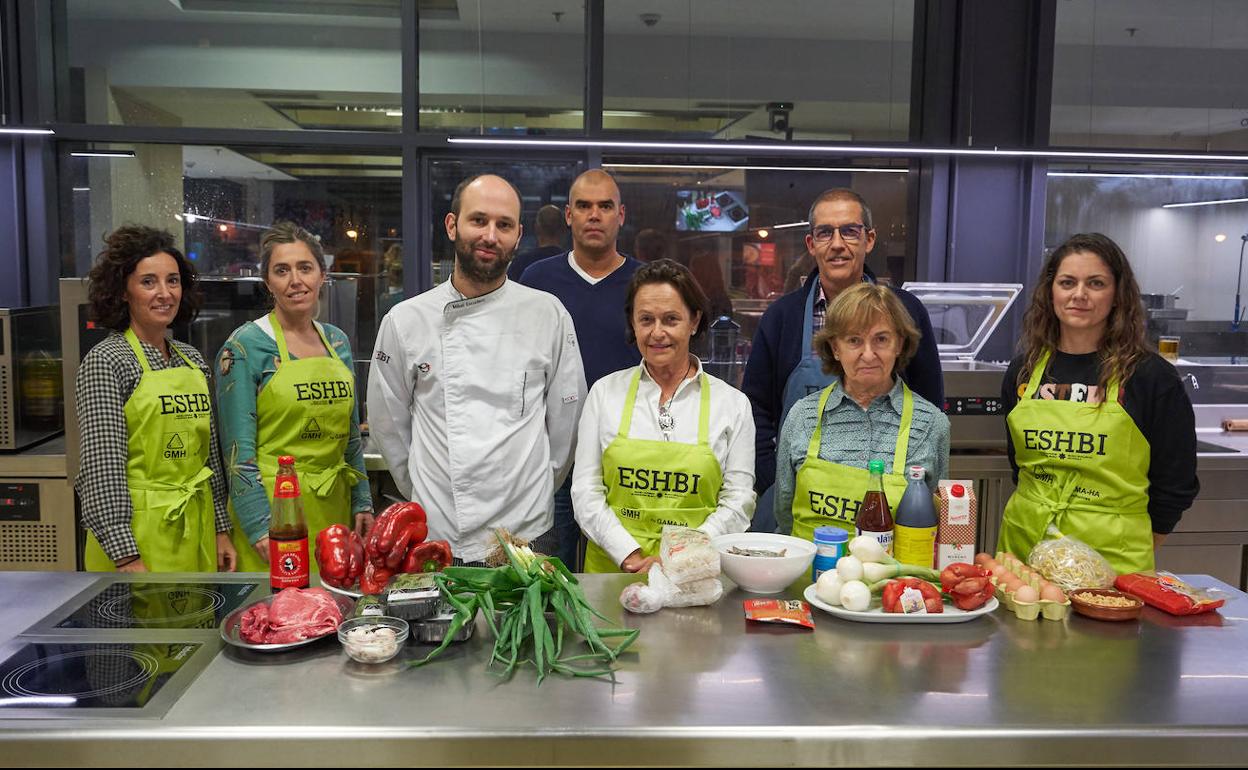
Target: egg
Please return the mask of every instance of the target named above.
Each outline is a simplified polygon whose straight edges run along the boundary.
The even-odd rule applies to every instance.
[[[1014,593],[1024,585],[1020,579],[1010,573],[1006,573],[1001,579],[1006,591],[1010,593]]]
[[[1037,601],[1039,597],[1037,591],[1029,585],[1022,585],[1013,592],[1015,601],[1028,603]]]
[[[993,576],[999,579],[1003,578],[1005,574],[1008,574],[1008,570],[1005,566],[1001,564],[997,564],[994,568],[990,568]]]
[[[1052,584],[1048,584],[1041,589],[1040,598],[1045,601],[1050,601],[1061,604],[1066,602],[1066,597],[1062,590],[1057,586]]]
[[[990,554],[980,552],[974,558],[974,565],[984,566],[987,562],[994,560]]]
[[[991,573],[993,569],[1001,565],[994,559],[990,559],[982,565],[981,564],[981,568],[987,570]]]

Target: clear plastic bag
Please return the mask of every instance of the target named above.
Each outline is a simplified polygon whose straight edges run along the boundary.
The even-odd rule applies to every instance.
[[[1068,592],[1081,588],[1112,588],[1117,574],[1108,561],[1092,547],[1074,537],[1064,535],[1051,525],[1045,535],[1051,539],[1042,540],[1034,546],[1027,560],[1028,564],[1048,580]]]
[[[649,583],[634,583],[625,587],[620,597],[620,602],[626,610],[636,613],[652,613],[664,607],[678,607],[701,606],[711,604],[718,600],[723,595],[723,586],[718,577],[707,578],[677,585],[666,575],[662,566],[653,564],[648,574]]]
[[[710,536],[698,530],[668,525],[664,526],[661,537],[659,553],[664,573],[671,582],[681,586],[694,581],[716,578],[720,573],[720,559],[719,554],[712,545]]]

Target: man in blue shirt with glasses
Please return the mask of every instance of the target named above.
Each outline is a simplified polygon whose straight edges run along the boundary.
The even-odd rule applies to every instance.
[[[877,280],[864,262],[877,241],[870,210],[862,196],[844,187],[823,191],[810,206],[805,244],[816,265],[802,286],[780,298],[767,309],[760,322],[743,376],[742,389],[751,401],[756,429],[756,489],[760,495],[752,530],[775,531],[770,492],[776,472],[776,440],[785,416],[796,401],[827,386],[835,376],[823,373],[820,358],[812,351],[812,338],[821,329],[827,305],[844,289],[859,282]],[[893,288],[919,329],[921,337],[918,351],[901,376],[913,391],[940,408],[944,405],[943,377],[935,338],[927,310],[915,296],[899,288]]]

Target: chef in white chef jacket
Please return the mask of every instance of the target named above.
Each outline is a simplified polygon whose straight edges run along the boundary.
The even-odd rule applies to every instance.
[[[426,507],[430,539],[448,539],[456,558],[468,563],[482,560],[494,544],[493,531],[500,526],[533,543],[535,550],[553,554],[553,495],[570,467],[586,384],[571,316],[554,296],[507,280],[506,273],[521,235],[519,194],[507,180],[490,174],[468,178],[457,187],[444,223],[455,252],[453,275],[447,282],[395,306],[384,318],[378,332],[369,379],[367,401],[371,446],[379,448],[402,495]]]

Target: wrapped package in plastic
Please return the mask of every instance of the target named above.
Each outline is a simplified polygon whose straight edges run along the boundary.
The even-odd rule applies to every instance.
[[[665,576],[674,583],[683,586],[687,583],[719,577],[720,571],[720,556],[712,545],[710,536],[698,530],[668,525],[664,526],[661,536],[659,554]]]
[[[693,581],[682,585],[677,585],[666,575],[662,566],[658,564],[653,564],[648,574],[649,583],[634,583],[625,587],[620,597],[621,604],[628,611],[641,614],[654,612],[664,607],[678,607],[701,606],[712,604],[723,595],[723,586],[718,577],[707,578]]]
[[[1028,564],[1048,580],[1068,592],[1081,588],[1105,589],[1113,587],[1117,573],[1103,556],[1093,548],[1080,540],[1063,534],[1050,525],[1046,534],[1052,539],[1042,540],[1034,546],[1027,560]]]

